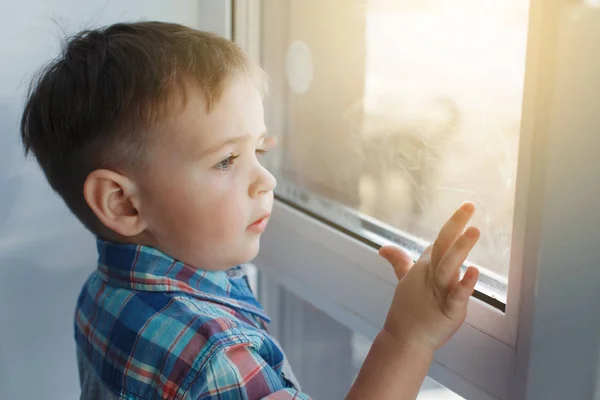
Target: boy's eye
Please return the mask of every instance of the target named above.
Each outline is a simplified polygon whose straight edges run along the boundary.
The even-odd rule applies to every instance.
[[[239,157],[237,156],[231,155],[217,164],[216,163],[215,168],[221,171],[229,171],[233,165],[235,159]]]
[[[269,151],[268,150],[263,148],[261,149],[256,149],[256,155],[260,156],[265,154]]]

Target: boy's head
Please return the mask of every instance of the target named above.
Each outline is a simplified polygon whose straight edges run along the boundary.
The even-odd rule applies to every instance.
[[[67,42],[61,55],[38,74],[32,86],[22,120],[21,133],[26,152],[34,153],[50,184],[88,229],[106,239],[153,246],[182,261],[203,269],[223,269],[248,261],[256,255],[264,223],[253,223],[269,215],[272,205],[275,180],[258,162],[257,156],[266,150],[262,95],[266,86],[262,70],[250,62],[243,52],[228,40],[179,25],[156,22],[116,24],[103,29],[85,31],[74,36]]]

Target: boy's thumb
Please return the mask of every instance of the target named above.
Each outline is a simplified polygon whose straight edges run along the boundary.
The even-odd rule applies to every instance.
[[[398,279],[398,280],[402,279],[413,265],[414,264],[412,258],[403,250],[396,246],[383,246],[379,251],[379,255],[387,260],[391,264]]]

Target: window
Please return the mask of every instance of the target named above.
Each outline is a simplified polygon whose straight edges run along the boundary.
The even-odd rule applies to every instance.
[[[592,2],[542,1],[435,0],[353,1],[248,0],[234,2],[234,37],[269,73],[273,87],[265,106],[268,130],[280,138],[280,147],[268,157],[267,166],[278,176],[277,200],[269,229],[265,232],[256,263],[261,270],[291,292],[356,333],[372,340],[382,325],[397,281],[388,265],[376,255],[376,247],[387,242],[397,243],[417,256],[447,216],[463,199],[475,200],[479,210],[475,224],[482,228],[484,238],[470,259],[485,272],[469,305],[469,317],[450,342],[437,352],[428,375],[466,399],[547,398],[526,396],[525,391],[536,393],[589,393],[588,387],[548,381],[554,369],[543,370],[556,353],[569,360],[574,355],[547,338],[558,338],[568,328],[582,354],[596,354],[597,335],[585,335],[587,320],[577,310],[590,308],[591,276],[597,276],[598,258],[592,243],[600,223],[595,205],[599,200],[592,164],[598,157],[597,113],[593,106],[594,76],[600,61],[590,36],[597,33],[599,15]],[[588,376],[597,366],[586,361],[581,367],[560,370],[566,376]],[[557,275],[572,285],[575,272],[582,280],[567,294],[556,285]],[[569,309],[569,325],[561,326],[553,310]],[[542,298],[553,305],[539,306]],[[568,225],[572,233],[561,232]]]
[[[523,0],[497,1],[466,0],[396,1],[375,0],[335,1],[270,1],[263,2],[261,47],[263,64],[272,79],[272,96],[267,104],[268,125],[274,134],[280,136],[280,151],[270,161],[280,183],[277,193],[280,198],[329,220],[332,208],[338,209],[339,218],[332,220],[362,236],[363,229],[378,236],[395,235],[421,243],[431,241],[441,225],[456,207],[465,200],[475,201],[478,209],[474,222],[484,233],[470,261],[484,267],[489,278],[480,290],[505,303],[514,208],[517,162],[525,68],[528,2]]]

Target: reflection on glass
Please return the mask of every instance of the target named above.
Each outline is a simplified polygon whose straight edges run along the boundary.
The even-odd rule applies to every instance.
[[[266,104],[269,129],[281,135],[281,152],[274,164],[277,177],[355,209],[429,242],[453,210],[465,200],[472,200],[479,208],[473,223],[481,229],[482,237],[470,260],[503,277],[507,277],[512,223],[525,62],[528,2],[521,0],[372,0],[366,1],[268,0],[263,3],[263,64],[272,78],[273,94]]]

